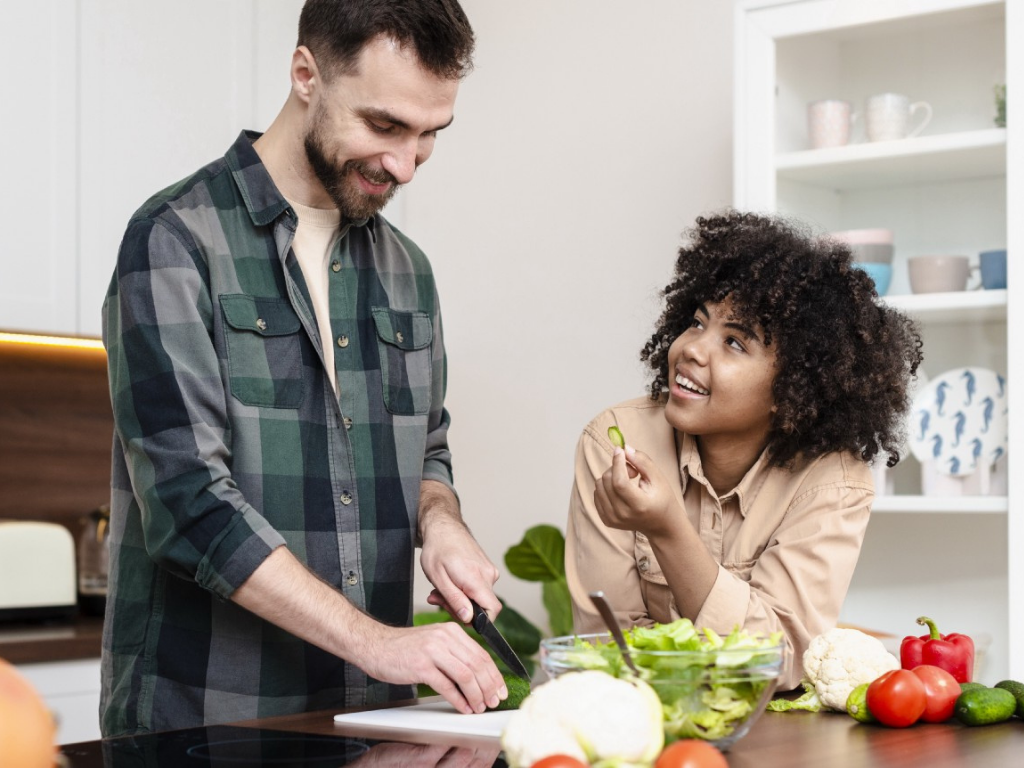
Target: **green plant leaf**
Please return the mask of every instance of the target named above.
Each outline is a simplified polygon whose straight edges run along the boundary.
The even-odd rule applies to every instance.
[[[505,563],[510,573],[523,580],[545,582],[563,580],[565,575],[564,558],[565,540],[560,530],[552,525],[537,525],[527,530],[522,540],[517,544],[509,548],[505,554]]]
[[[453,617],[446,611],[439,608],[436,610],[423,612],[414,614],[413,621],[413,626],[423,626],[438,623],[442,623],[452,621]]]
[[[548,614],[551,633],[557,637],[573,634],[573,621],[570,595],[565,578],[542,583],[542,600]]]
[[[542,634],[539,628],[537,627],[515,610],[502,601],[504,608],[494,621],[495,626],[504,637],[520,659],[531,656],[538,652]]]

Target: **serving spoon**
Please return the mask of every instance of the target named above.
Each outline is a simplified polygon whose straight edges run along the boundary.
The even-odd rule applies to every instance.
[[[629,654],[625,638],[616,620],[610,605],[604,595],[603,591],[589,592],[589,596],[609,630],[626,663],[635,675],[639,676],[640,672]]]

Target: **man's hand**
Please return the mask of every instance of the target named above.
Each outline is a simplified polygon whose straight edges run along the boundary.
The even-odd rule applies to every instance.
[[[435,481],[423,481],[421,485],[419,526],[422,543],[421,566],[425,575],[435,588],[427,599],[430,604],[442,607],[465,623],[471,621],[472,613],[469,598],[474,600],[493,618],[501,611],[501,604],[494,593],[493,586],[500,573],[480,547],[462,520],[455,497],[447,487]]]
[[[460,627],[452,623],[410,628],[386,626],[360,611],[338,591],[305,568],[286,547],[278,547],[231,596],[233,601],[264,619],[319,647],[356,665],[370,676],[382,681],[397,684],[427,683],[462,713],[482,712],[489,706],[494,707],[508,695],[503,679],[489,655]]]
[[[667,533],[684,521],[675,496],[654,462],[645,454],[628,447],[626,451],[617,447],[613,454],[612,466],[604,474],[596,485],[594,495],[595,506],[603,522],[611,528],[638,531],[651,538]]]
[[[372,629],[372,634],[363,634],[352,654],[351,660],[371,677],[391,683],[426,683],[458,710],[466,714],[483,712],[488,707],[495,707],[509,695],[502,677],[488,653],[458,625],[447,622],[412,628],[398,628],[377,624]]]

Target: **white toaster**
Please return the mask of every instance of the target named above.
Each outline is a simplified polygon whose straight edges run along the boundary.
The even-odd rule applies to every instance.
[[[74,615],[77,610],[77,587],[74,539],[66,527],[55,523],[34,521],[0,520],[0,620],[15,620],[57,618]]]

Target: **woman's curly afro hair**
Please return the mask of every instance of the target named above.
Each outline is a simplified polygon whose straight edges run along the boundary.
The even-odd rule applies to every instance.
[[[689,327],[699,306],[731,299],[735,320],[763,330],[765,344],[775,348],[777,372],[773,384],[774,411],[766,447],[773,466],[788,466],[799,456],[808,459],[835,451],[850,451],[867,462],[883,451],[892,467],[899,459],[903,416],[909,405],[909,385],[922,359],[922,342],[916,324],[905,315],[878,303],[873,281],[864,272],[851,266],[851,253],[845,244],[813,236],[796,223],[776,217],[734,211],[698,218],[677,258],[674,280],[664,289],[665,307],[656,330],[640,354],[655,374],[649,392],[655,401],[663,397],[669,381],[668,350],[673,341]]]

